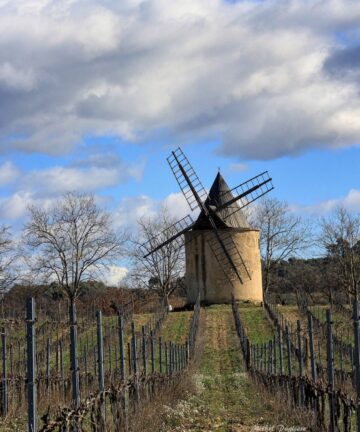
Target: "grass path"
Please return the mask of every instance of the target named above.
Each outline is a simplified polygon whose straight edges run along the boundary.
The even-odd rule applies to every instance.
[[[230,307],[221,305],[207,308],[202,311],[203,329],[199,337],[202,347],[202,352],[197,370],[193,377],[196,392],[174,407],[168,409],[162,431],[211,431],[222,432],[251,431],[262,430],[255,426],[274,424],[274,402],[269,395],[264,395],[264,389],[253,385],[246,372],[234,326],[233,318]],[[277,424],[281,422],[286,424],[277,413]]]
[[[162,336],[163,341],[171,341],[177,343],[185,343],[190,328],[193,311],[184,311],[182,312],[175,312],[168,314],[166,318],[160,331],[159,336]]]
[[[267,342],[273,338],[274,334],[274,330],[273,326],[271,322],[268,318],[267,314],[263,307],[259,306],[248,306],[244,307],[240,306],[239,311],[241,319],[246,329],[248,337],[252,343],[256,344],[257,343],[261,344]]]

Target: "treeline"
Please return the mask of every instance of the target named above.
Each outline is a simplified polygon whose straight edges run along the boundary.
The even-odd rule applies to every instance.
[[[360,215],[350,211],[341,206],[337,207],[325,217],[308,219],[296,214],[287,204],[276,199],[264,199],[257,208],[252,220],[252,225],[261,230],[260,245],[263,268],[263,285],[265,294],[278,295],[282,293],[292,294],[298,304],[314,300],[314,296],[327,303],[351,303],[354,298],[359,298],[360,274]]]
[[[68,193],[52,205],[45,209],[40,206],[29,207],[29,218],[22,231],[15,239],[10,227],[0,224],[0,310],[0,316],[15,315],[24,307],[26,297],[31,296],[35,298],[39,309],[47,313],[60,315],[61,306],[65,306],[76,302],[78,313],[87,308],[93,310],[100,308],[104,314],[114,312],[114,304],[135,301],[135,309],[144,301],[144,297],[153,297],[168,304],[170,296],[178,295],[185,296],[184,283],[184,257],[183,248],[177,248],[169,244],[161,257],[157,254],[143,258],[144,252],[141,246],[167,225],[172,225],[173,221],[163,208],[155,218],[143,218],[138,221],[139,231],[132,235],[124,229],[117,229],[111,214],[98,206],[92,194]],[[106,276],[111,269],[118,266],[122,259],[126,259],[129,272],[122,288],[112,288],[106,285]]]
[[[96,310],[102,310],[104,315],[116,314],[123,307],[131,307],[135,313],[151,311],[159,304],[159,297],[155,292],[142,289],[130,289],[126,287],[110,287],[99,281],[91,281],[82,283],[76,303],[79,316],[94,316]],[[10,318],[23,318],[25,311],[24,307],[27,297],[33,297],[36,301],[38,313],[42,318],[50,317],[57,320],[64,321],[68,319],[68,312],[69,300],[60,286],[55,283],[48,285],[27,285],[17,284],[4,294],[1,304],[3,316]]]
[[[327,257],[322,258],[312,258],[308,259],[292,258],[278,262],[273,268],[271,277],[272,281],[272,286],[270,292],[273,298],[277,303],[290,304],[296,304],[299,306],[305,302],[309,303],[309,300],[314,303],[332,304],[336,302],[346,303],[347,299],[339,285],[335,273],[335,267],[333,261]]]
[[[78,311],[98,307],[108,314],[116,303],[123,303],[135,297],[141,300],[144,292],[151,291],[166,302],[173,293],[185,290],[183,275],[184,267],[184,248],[173,242],[166,241],[173,236],[174,221],[165,208],[153,217],[140,219],[137,237],[131,237],[126,231],[116,231],[110,214],[98,207],[92,195],[70,193],[66,195],[54,205],[46,209],[35,207],[29,208],[29,219],[23,230],[21,242],[15,242],[8,227],[0,227],[0,291],[6,300],[1,307],[13,315],[17,314],[26,296],[31,295],[35,297],[40,308],[55,315],[61,306],[77,303]],[[311,301],[315,294],[328,303],[338,302],[349,303],[358,296],[360,281],[360,215],[339,207],[327,216],[320,219],[306,220],[285,203],[273,198],[261,200],[249,220],[252,226],[261,230],[260,245],[263,268],[263,287],[265,295],[272,294],[291,293],[298,304]],[[130,268],[127,282],[132,290],[107,288],[101,281],[108,268],[123,258],[127,258]],[[150,254],[156,234],[160,232],[160,241],[166,245],[154,254]]]

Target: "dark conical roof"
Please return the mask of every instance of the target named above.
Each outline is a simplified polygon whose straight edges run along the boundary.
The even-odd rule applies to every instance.
[[[219,211],[215,217],[215,222],[218,228],[235,228],[239,229],[246,228],[251,228],[243,213],[236,202]],[[208,207],[213,206],[217,207],[229,201],[234,197],[231,192],[227,184],[219,171],[209,192],[209,194],[204,204]],[[209,222],[203,213],[201,212],[195,224],[194,229],[205,229],[210,228]]]

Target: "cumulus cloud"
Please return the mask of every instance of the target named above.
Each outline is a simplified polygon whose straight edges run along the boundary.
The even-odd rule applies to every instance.
[[[7,161],[0,165],[0,186],[3,186],[13,182],[17,179],[20,174],[20,172],[18,168],[10,161]]]
[[[327,213],[332,212],[335,208],[339,206],[343,206],[350,211],[360,212],[360,191],[356,189],[350,189],[350,191],[343,197],[336,198],[322,201],[308,206],[300,206],[295,204],[291,206],[291,210],[297,213],[304,213],[310,215],[323,215]]]
[[[124,198],[117,207],[114,212],[114,220],[117,227],[125,227],[130,230],[136,230],[138,220],[142,218],[150,218],[157,215],[161,208],[165,208],[174,220],[178,220],[191,213],[196,218],[196,212],[192,213],[182,193],[173,193],[162,199],[164,200],[155,199],[147,195],[143,195]]]
[[[128,272],[128,268],[114,265],[110,265],[104,275],[105,281],[106,284],[110,286],[115,286],[115,287],[119,286],[120,282],[125,278]]]
[[[24,172],[20,175],[20,170],[10,162],[5,162],[0,168],[0,186],[9,183],[16,181],[17,193],[10,199],[13,199],[21,193],[31,195],[38,198],[51,197],[72,191],[83,192],[94,192],[123,183],[133,178],[139,182],[142,177],[145,164],[144,159],[137,162],[128,164],[121,160],[116,154],[108,152],[109,153],[94,153],[83,159],[76,160],[67,166],[56,166]]]
[[[70,164],[63,166],[54,166],[46,168],[27,171],[21,170],[11,162],[7,161],[0,165],[0,186],[9,185],[6,196],[0,197],[0,218],[12,221],[23,219],[27,212],[29,205],[37,205],[45,208],[50,206],[62,195],[67,192],[101,193],[104,189],[124,183],[132,179],[140,182],[145,165],[145,159],[132,163],[125,163],[116,153],[108,152],[99,153],[94,152],[81,159],[76,159]],[[99,205],[109,204],[108,197],[97,194],[96,198]]]
[[[126,227],[129,229],[135,229],[136,227],[137,221],[143,217],[151,217],[155,216],[158,210],[159,206],[159,201],[155,200],[147,195],[139,195],[141,196],[128,197],[124,198],[119,204],[113,213],[114,215],[114,220],[117,227]]]
[[[6,220],[11,222],[12,224],[17,221],[20,222],[24,219],[27,213],[29,205],[34,205],[39,206],[43,208],[48,208],[56,202],[56,198],[42,197],[44,198],[38,198],[32,193],[28,191],[18,191],[6,197],[0,198],[0,216],[1,220]]]
[[[352,35],[360,25],[360,3],[354,0],[333,0],[326,2],[271,1],[263,2],[246,1],[233,3],[217,0],[187,0],[170,3],[164,0],[118,2],[114,0],[106,1],[2,0],[0,7],[0,97],[6,109],[0,112],[0,139],[2,149],[15,149],[31,152],[38,151],[55,155],[68,152],[87,134],[116,134],[127,140],[142,140],[163,129],[179,140],[214,135],[223,140],[219,151],[224,154],[259,159],[272,158],[286,154],[295,154],[313,147],[337,147],[358,144],[360,135],[359,80],[330,73],[326,65],[342,46],[338,34]]]
[[[119,180],[119,172],[114,169],[105,169],[96,167],[92,167],[87,169],[78,169],[59,166],[43,170],[33,171],[24,177],[23,184],[23,188],[34,190],[39,195],[48,195],[60,194],[69,191],[87,192],[115,185]]]
[[[177,220],[184,217],[190,213],[194,215],[189,206],[184,196],[181,192],[176,193],[172,193],[166,197],[162,204],[167,210],[172,217]]]

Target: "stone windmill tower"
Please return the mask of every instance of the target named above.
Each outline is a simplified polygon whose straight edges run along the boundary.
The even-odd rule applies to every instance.
[[[194,221],[191,215],[184,217],[142,246],[145,258],[149,255],[155,253],[170,242],[174,242],[177,247],[185,246],[186,256],[186,284],[189,304],[194,302],[200,292],[201,300],[207,303],[219,303],[230,302],[233,295],[238,300],[262,301],[262,290],[261,267],[259,244],[259,230],[252,228],[247,221],[241,209],[253,202],[273,189],[272,180],[266,171],[230,190],[219,172],[208,194],[180,147],[168,157],[168,162],[179,185],[192,211],[201,210],[198,218]]]
[[[235,247],[228,247],[232,260],[237,263],[241,276],[242,282],[237,278],[230,282],[224,273],[224,264],[218,261],[213,249],[214,239],[214,233],[207,217],[202,210],[191,230],[185,233],[186,266],[186,282],[188,302],[195,302],[199,291],[203,300],[207,303],[222,303],[231,302],[232,293],[237,300],[263,301],[260,251],[259,246],[259,230],[251,227],[246,219],[244,214],[236,202],[229,206],[222,208],[214,219],[218,231],[225,243],[230,237]],[[218,173],[205,202],[205,206],[214,206],[223,204],[234,198],[222,175]],[[244,264],[238,262],[241,256]]]

